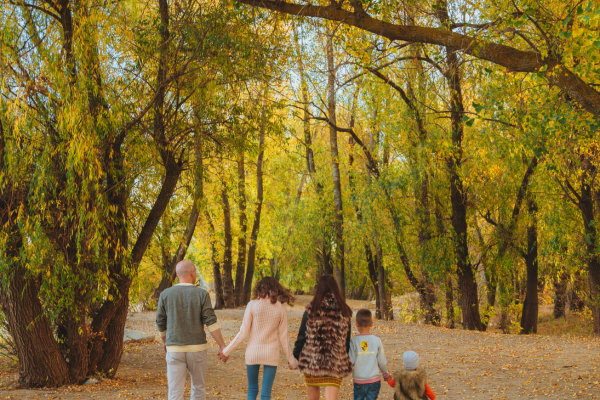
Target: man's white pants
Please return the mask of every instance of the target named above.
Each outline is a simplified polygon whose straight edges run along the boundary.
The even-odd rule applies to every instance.
[[[169,352],[166,354],[168,386],[168,400],[183,400],[184,396],[184,387],[188,370],[191,377],[191,400],[206,400],[205,379],[207,368],[207,350],[198,352]]]

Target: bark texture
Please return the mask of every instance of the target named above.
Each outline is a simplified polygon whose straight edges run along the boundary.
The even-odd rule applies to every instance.
[[[259,141],[259,152],[257,160],[256,181],[256,190],[257,194],[256,203],[254,210],[254,219],[250,239],[248,254],[247,268],[244,286],[243,301],[246,305],[250,300],[256,260],[256,253],[260,228],[261,216],[263,201],[263,194],[264,190],[263,183],[263,169],[264,157],[265,135],[265,121],[262,120]]]
[[[237,306],[243,305],[244,277],[246,265],[246,245],[247,227],[246,204],[246,200],[245,187],[246,183],[245,176],[245,161],[243,149],[240,153],[237,163],[238,169],[238,198],[239,220],[240,231],[238,239],[238,252],[236,273],[234,294],[235,298],[235,302]]]
[[[594,334],[600,335],[600,256],[598,253],[598,240],[597,221],[595,217],[593,189],[591,180],[596,171],[590,160],[587,159],[583,161],[585,172],[581,178],[580,189],[579,207],[584,225],[584,230],[586,234],[586,245],[589,291],[589,306],[592,311],[594,328]]]
[[[525,256],[526,266],[526,294],[524,302],[521,323],[522,333],[527,334],[537,334],[539,304],[538,293],[538,250],[537,215],[538,207],[533,198],[528,199],[528,205],[531,221],[527,229],[527,251]]]
[[[27,275],[27,271],[20,263],[20,252],[23,245],[23,239],[16,223],[17,211],[24,203],[25,193],[13,189],[11,183],[2,178],[2,167],[4,155],[4,136],[2,130],[2,123],[0,118],[0,183],[3,189],[0,193],[0,224],[7,235],[8,240],[4,248],[5,252],[1,257],[8,268],[5,272],[3,287],[0,291],[0,303],[7,322],[10,333],[16,345],[19,371],[19,385],[25,387],[57,387],[70,383],[69,368],[54,337],[50,322],[43,314],[42,305],[38,296],[39,285],[35,278]]]
[[[555,318],[562,318],[566,317],[567,293],[567,288],[569,277],[565,272],[562,272],[558,278],[554,280],[555,297],[554,302],[554,306],[553,313]]]

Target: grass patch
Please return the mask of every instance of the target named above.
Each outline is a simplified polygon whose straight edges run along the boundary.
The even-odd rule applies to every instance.
[[[566,317],[556,319],[553,314],[540,315],[538,322],[538,334],[542,335],[555,336],[589,337],[593,336],[593,324],[591,318],[591,312],[586,309],[585,311],[568,313]]]

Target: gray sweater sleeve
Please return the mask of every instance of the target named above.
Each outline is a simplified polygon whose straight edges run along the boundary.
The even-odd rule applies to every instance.
[[[381,372],[384,376],[388,375],[387,362],[384,351],[382,343],[380,339],[380,345],[378,350],[377,359],[378,365]]]
[[[157,309],[156,318],[156,324],[159,332],[162,337],[166,336],[167,326],[167,317],[164,303],[164,299],[162,295],[159,298]]]
[[[210,295],[205,291],[203,298],[203,302],[201,310],[201,314],[203,323],[207,328],[208,332],[212,332],[220,328],[219,323],[218,325],[217,317],[211,303]]]

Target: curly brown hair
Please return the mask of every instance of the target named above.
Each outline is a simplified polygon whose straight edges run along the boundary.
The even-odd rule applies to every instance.
[[[253,299],[259,299],[270,298],[272,304],[276,303],[279,300],[282,304],[287,303],[292,307],[295,298],[288,289],[284,288],[275,278],[271,277],[266,277],[259,281],[256,285],[253,291]]]

